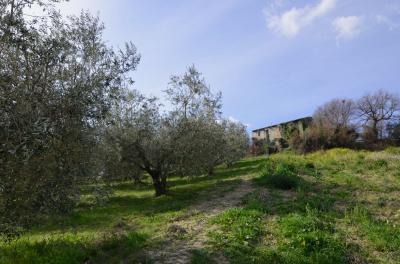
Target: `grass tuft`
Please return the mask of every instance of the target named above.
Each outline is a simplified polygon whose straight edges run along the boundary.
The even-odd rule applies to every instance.
[[[272,161],[268,160],[263,170],[260,178],[256,179],[256,182],[264,186],[268,186],[284,190],[288,190],[293,189],[299,186],[300,182],[300,177],[298,177],[298,172],[295,165],[291,163],[286,162],[276,163]]]

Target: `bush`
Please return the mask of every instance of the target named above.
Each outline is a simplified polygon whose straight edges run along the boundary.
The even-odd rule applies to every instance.
[[[267,164],[266,164],[261,177],[257,180],[259,184],[269,186],[283,190],[287,190],[295,188],[299,185],[300,179],[298,176],[298,172],[295,166],[289,163],[281,162],[277,164],[268,159]]]

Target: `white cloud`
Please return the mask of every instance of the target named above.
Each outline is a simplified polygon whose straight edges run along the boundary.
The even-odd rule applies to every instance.
[[[333,21],[332,25],[336,34],[336,38],[339,39],[351,39],[355,37],[360,34],[361,30],[362,22],[362,17],[356,16],[350,16],[344,17],[338,17]]]
[[[317,5],[311,6],[306,6],[302,8],[293,8],[279,15],[274,14],[269,10],[264,11],[266,17],[267,23],[268,28],[273,31],[281,34],[287,37],[294,37],[299,33],[301,29],[311,24],[318,18],[322,17],[335,7],[336,0],[321,0]]]

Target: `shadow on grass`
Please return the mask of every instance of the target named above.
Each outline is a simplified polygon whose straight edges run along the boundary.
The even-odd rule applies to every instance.
[[[138,187],[132,183],[122,182],[113,184],[112,187],[115,191],[124,191],[124,195],[115,195],[110,198],[108,202],[103,205],[96,206],[90,209],[85,206],[78,208],[68,216],[61,216],[53,217],[48,223],[35,228],[38,233],[45,233],[51,231],[68,231],[72,229],[75,231],[102,231],[108,228],[118,221],[127,218],[135,220],[136,219],[147,221],[160,221],[164,218],[168,218],[172,215],[178,213],[194,203],[202,199],[206,199],[208,194],[203,191],[208,190],[212,190],[219,186],[229,187],[235,185],[240,181],[240,177],[256,172],[264,159],[260,158],[238,161],[233,167],[226,169],[221,167],[217,168],[215,176],[205,176],[195,177],[189,180],[175,177],[169,183],[169,191],[168,195],[157,197],[154,196],[152,186],[149,184]],[[159,218],[158,220],[154,220],[154,218]]]
[[[156,237],[169,221],[175,217],[185,213],[185,209],[194,203],[208,198],[210,193],[217,188],[219,192],[228,191],[241,182],[241,178],[257,171],[264,158],[254,158],[241,161],[230,168],[218,167],[214,176],[195,177],[189,180],[177,177],[172,177],[169,182],[169,194],[155,198],[152,186],[149,182],[139,187],[130,182],[119,182],[110,184],[115,193],[105,204],[90,207],[84,203],[67,216],[53,216],[33,228],[19,239],[7,244],[0,244],[0,263],[118,263],[122,260],[132,260],[132,264],[141,256],[136,256],[147,243],[153,243],[151,238]],[[122,228],[115,228],[122,222]],[[125,229],[125,225],[133,227]],[[139,228],[142,233],[136,233]]]
[[[52,238],[33,243],[28,240],[20,240],[15,243],[3,246],[0,255],[0,263],[66,263],[117,263],[120,258],[131,257],[138,258],[138,252],[145,246],[148,239],[148,235],[131,231],[122,233],[110,233],[107,237],[103,237],[100,243],[93,240],[78,240],[70,237]]]

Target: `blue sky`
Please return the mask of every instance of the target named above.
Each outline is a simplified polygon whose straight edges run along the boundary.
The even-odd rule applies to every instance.
[[[183,73],[188,65],[195,64],[202,73],[213,90],[220,90],[223,94],[224,115],[241,121],[249,125],[250,130],[267,125],[311,115],[317,106],[335,97],[357,98],[369,92],[382,88],[400,94],[400,0],[214,0],[72,0],[59,6],[64,14],[77,14],[82,8],[98,15],[106,25],[105,38],[111,45],[122,46],[125,41],[133,41],[142,56],[142,61],[134,74],[135,88],[145,93],[160,96],[167,85],[170,75]]]

